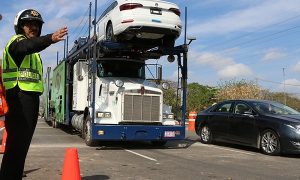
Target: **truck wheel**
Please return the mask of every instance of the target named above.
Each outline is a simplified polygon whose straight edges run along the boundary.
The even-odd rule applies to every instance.
[[[154,146],[163,146],[168,142],[163,140],[161,141],[151,141],[151,144]]]
[[[111,22],[109,22],[106,29],[106,40],[112,41],[116,41],[116,39],[114,35],[113,28],[113,26]]]
[[[58,124],[55,118],[53,118],[52,123],[52,127],[54,128],[58,128]]]
[[[94,146],[96,145],[96,141],[94,140],[92,140],[92,136],[91,121],[89,117],[85,122],[84,124],[83,131],[83,138],[86,144],[86,145],[90,146]]]

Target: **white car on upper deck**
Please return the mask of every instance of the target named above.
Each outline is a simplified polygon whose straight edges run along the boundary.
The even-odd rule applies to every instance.
[[[179,7],[175,4],[170,2],[158,0],[114,0],[102,14],[96,22],[96,32],[98,41],[105,40],[111,40],[121,42],[130,42],[154,47],[158,46],[163,47],[173,47],[176,39],[180,36],[182,27],[180,17],[180,12]]]

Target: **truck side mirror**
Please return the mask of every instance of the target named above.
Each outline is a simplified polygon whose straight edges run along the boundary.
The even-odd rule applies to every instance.
[[[157,81],[159,81],[159,83],[162,79],[162,67],[157,67]]]

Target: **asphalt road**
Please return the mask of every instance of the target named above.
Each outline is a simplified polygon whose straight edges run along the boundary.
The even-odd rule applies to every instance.
[[[193,132],[187,131],[186,140],[168,142],[165,147],[157,148],[152,147],[149,143],[143,142],[123,142],[103,143],[97,147],[87,147],[76,132],[52,128],[42,120],[39,120],[37,127],[27,158],[25,169],[27,176],[24,180],[59,180],[61,177],[66,148],[72,147],[78,150],[80,169],[82,180],[131,179],[135,180],[154,179],[190,180],[199,179],[300,179],[300,155],[268,156],[262,154],[256,149],[224,144],[205,145],[198,142],[198,138]],[[1,160],[3,155],[0,155]]]

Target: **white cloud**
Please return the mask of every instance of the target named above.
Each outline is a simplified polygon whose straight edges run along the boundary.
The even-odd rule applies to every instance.
[[[299,72],[300,72],[300,61],[297,62],[297,63],[293,68],[294,71]]]
[[[263,60],[266,61],[278,60],[283,58],[287,56],[286,53],[283,52],[283,50],[275,48],[270,48],[272,49],[268,49],[265,53],[263,57]]]
[[[234,59],[230,57],[224,57],[218,54],[210,52],[203,52],[198,54],[194,52],[191,59],[196,59],[192,62],[199,65],[206,66],[204,65],[209,66],[216,70],[219,77],[219,78],[223,79],[227,79],[239,77],[245,77],[249,76],[253,74],[250,68],[244,64],[240,63],[236,63]]]
[[[284,92],[284,88],[285,90],[285,92],[293,94],[297,94],[295,95],[299,96],[300,86],[300,81],[296,79],[285,79],[287,80],[280,82],[282,83],[278,86],[278,90]],[[285,88],[284,86],[285,84]]]
[[[216,69],[219,69],[225,66],[229,65],[233,65],[235,63],[233,59],[231,58],[224,57],[220,55],[214,53],[208,52],[203,52],[205,53],[200,53],[196,58],[195,63],[202,65],[207,65],[211,66]]]
[[[223,78],[227,79],[238,78],[243,78],[252,75],[252,72],[250,68],[243,64],[233,64],[235,65],[230,65],[226,66],[218,71],[218,75],[223,79]]]
[[[299,86],[300,89],[300,81],[296,79],[288,79],[283,82],[282,83],[282,87],[285,81],[285,85],[288,86]]]

